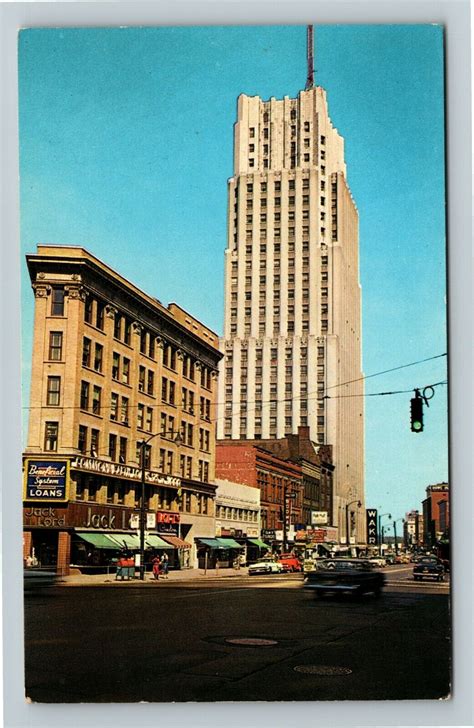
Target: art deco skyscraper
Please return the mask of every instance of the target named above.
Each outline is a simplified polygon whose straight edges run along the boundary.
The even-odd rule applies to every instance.
[[[363,396],[364,388],[361,379],[361,292],[359,280],[358,235],[358,212],[347,183],[343,139],[331,123],[324,89],[313,84],[312,73],[308,73],[307,88],[294,98],[264,100],[243,94],[239,97],[234,135],[234,174],[228,183],[228,241],[225,257],[225,318],[219,390],[218,437],[237,439],[278,438],[297,431],[299,425],[309,425],[311,439],[317,444],[332,444],[336,468],[334,513],[341,540],[345,540],[348,519],[350,532],[360,542],[365,540],[363,509],[356,506],[359,499],[364,505],[364,425]]]

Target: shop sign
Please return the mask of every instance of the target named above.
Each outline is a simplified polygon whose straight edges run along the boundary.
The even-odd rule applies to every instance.
[[[311,511],[311,525],[326,525],[328,518],[328,511]]]
[[[338,529],[329,527],[328,528],[322,529],[320,530],[323,530],[325,534],[324,539],[325,542],[336,542],[338,539]]]
[[[308,539],[311,543],[322,543],[325,541],[325,537],[326,533],[324,529],[311,529],[306,532]]]
[[[60,528],[66,526],[66,519],[67,509],[43,508],[32,508],[24,508],[24,525],[26,526],[48,528]]]
[[[142,472],[141,468],[128,466],[107,461],[102,461],[95,458],[78,457],[71,463],[71,467],[89,472],[93,472],[118,478],[123,478],[137,481],[141,481],[142,477]],[[181,484],[181,478],[165,475],[152,471],[145,471],[145,482],[152,484],[179,487]]]
[[[178,535],[178,532],[180,520],[180,514],[175,512],[163,511],[156,511],[156,528],[157,532],[167,534],[174,535]]]
[[[24,487],[24,500],[29,501],[47,501],[64,502],[68,500],[69,464],[69,460],[38,460],[26,459],[25,464]]]
[[[269,540],[273,541],[276,540],[276,530],[272,529],[262,529],[261,532],[261,536],[263,540]]]
[[[378,543],[377,513],[377,509],[366,509],[366,521],[367,543],[369,545],[377,545]]]

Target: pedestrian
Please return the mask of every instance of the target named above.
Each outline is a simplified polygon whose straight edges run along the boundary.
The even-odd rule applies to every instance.
[[[163,573],[164,578],[166,579],[168,578],[169,560],[167,555],[165,552],[162,557],[161,565]]]
[[[161,565],[160,557],[157,554],[152,561],[152,563],[153,575],[155,580],[159,580]]]

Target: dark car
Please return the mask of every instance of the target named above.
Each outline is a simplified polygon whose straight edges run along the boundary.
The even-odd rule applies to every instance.
[[[48,587],[56,586],[60,581],[56,572],[50,568],[33,567],[24,569],[24,588],[25,592],[29,592]]]
[[[370,561],[365,559],[335,559],[322,560],[317,571],[308,573],[304,588],[313,591],[318,598],[330,594],[344,593],[360,596],[366,593],[372,593],[378,597],[385,583],[385,576],[374,568]]]
[[[444,580],[445,568],[441,560],[434,556],[423,556],[418,558],[413,569],[413,574],[414,580],[421,580],[424,578],[433,578],[442,581]]]

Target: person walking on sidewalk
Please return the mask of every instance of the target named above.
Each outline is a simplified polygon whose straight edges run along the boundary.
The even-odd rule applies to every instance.
[[[161,566],[164,578],[167,579],[168,577],[169,563],[169,559],[167,554],[165,552],[162,557]]]
[[[160,557],[157,554],[152,561],[152,563],[153,575],[155,580],[159,580],[161,565]]]

